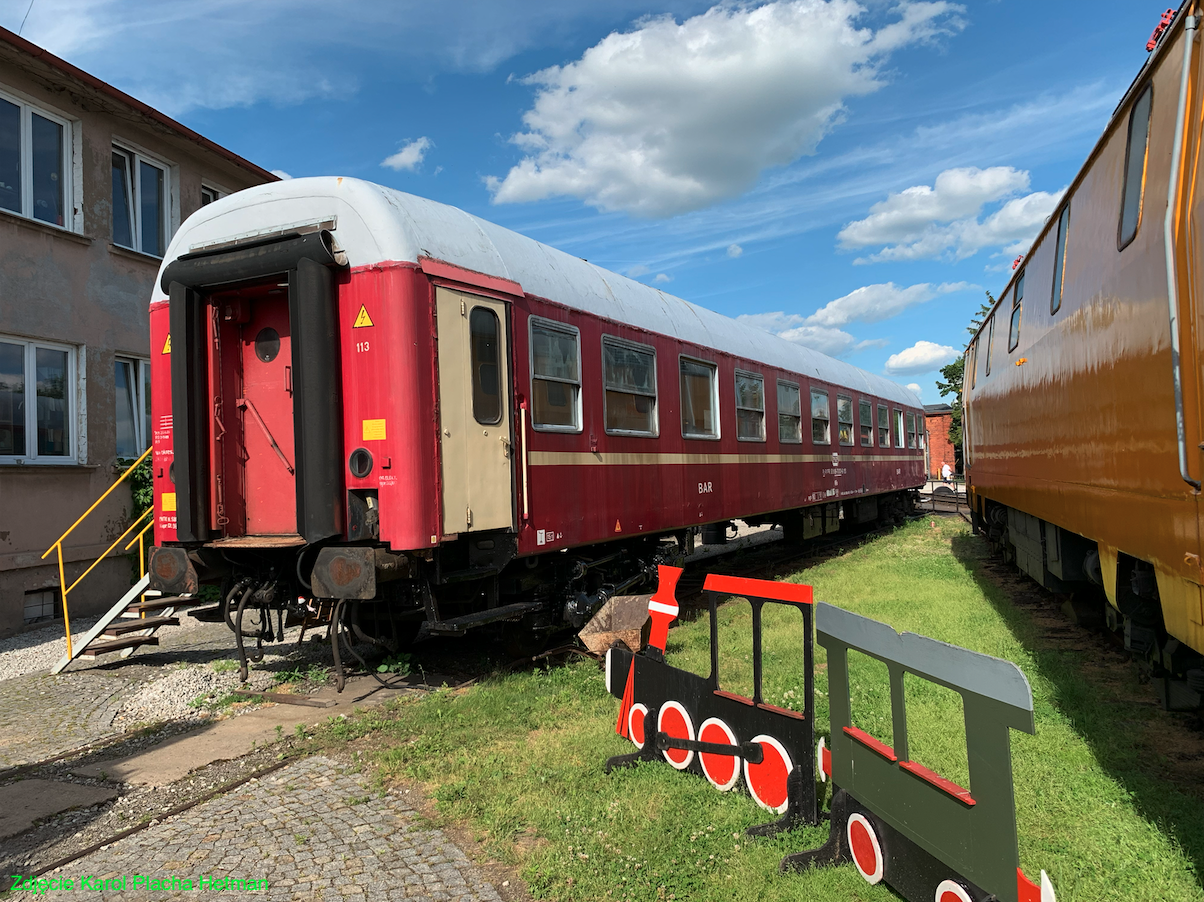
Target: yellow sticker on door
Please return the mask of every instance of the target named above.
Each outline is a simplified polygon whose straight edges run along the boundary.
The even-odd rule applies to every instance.
[[[363,328],[373,326],[374,324],[367,311],[365,305],[362,305],[356,319],[353,324],[353,328]]]
[[[171,353],[171,338],[170,333],[167,336],[161,353],[166,355]]]
[[[176,499],[176,493],[164,493],[161,495],[162,503],[162,512],[174,512],[177,510]]]
[[[362,421],[362,435],[364,441],[381,440],[386,440],[386,419],[367,419]]]

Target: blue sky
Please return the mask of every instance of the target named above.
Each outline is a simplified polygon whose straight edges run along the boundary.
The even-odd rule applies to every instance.
[[[22,35],[265,167],[292,175],[354,175],[454,205],[619,272],[919,388],[925,403],[938,403],[937,370],[964,347],[967,324],[988,290],[999,293],[1017,253],[1027,247],[1103,129],[1117,101],[1146,58],[1145,43],[1168,0],[1084,4],[991,0],[962,3],[804,0],[722,5],[684,0],[390,2],[61,0],[8,0],[0,5],[0,24],[16,31],[28,10]]]

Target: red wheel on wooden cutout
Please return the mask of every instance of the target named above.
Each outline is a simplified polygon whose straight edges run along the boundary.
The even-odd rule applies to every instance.
[[[692,741],[694,737],[694,728],[689,712],[677,701],[666,701],[658,713],[658,731],[665,733],[670,737]],[[684,770],[693,762],[694,752],[681,749],[666,749],[662,751],[665,760],[677,769]]]
[[[701,766],[705,776],[719,791],[728,791],[737,783],[740,774],[741,758],[737,755],[728,755],[700,752],[699,757]],[[718,718],[708,718],[699,728],[699,742],[731,745],[737,745],[736,737],[728,725]]]
[[[630,709],[628,719],[628,735],[638,749],[643,749],[646,740],[645,729],[645,720],[647,713],[647,707],[642,703],[634,703]]]
[[[763,758],[760,764],[751,764],[746,758],[744,762],[744,775],[750,794],[757,803],[768,810],[780,814],[786,811],[789,802],[787,781],[793,765],[790,755],[777,739],[763,734],[753,738],[752,742],[758,743],[762,746]]]
[[[975,902],[962,885],[952,880],[946,879],[937,888],[935,894],[935,902]]]
[[[882,880],[884,871],[884,861],[878,837],[871,823],[861,813],[854,813],[849,816],[846,826],[846,837],[854,865],[863,878],[870,884],[877,884]]]

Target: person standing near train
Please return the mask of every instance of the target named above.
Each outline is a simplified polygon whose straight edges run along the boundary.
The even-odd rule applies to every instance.
[[[942,481],[947,484],[951,482],[952,473],[952,469],[947,461],[942,463],[941,471]]]

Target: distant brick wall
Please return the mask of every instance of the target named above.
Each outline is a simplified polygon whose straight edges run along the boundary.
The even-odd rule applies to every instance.
[[[950,413],[926,415],[925,421],[929,440],[929,457],[930,477],[939,478],[942,466],[947,461],[956,472],[957,466],[954,448],[948,437],[948,433],[952,418]]]

